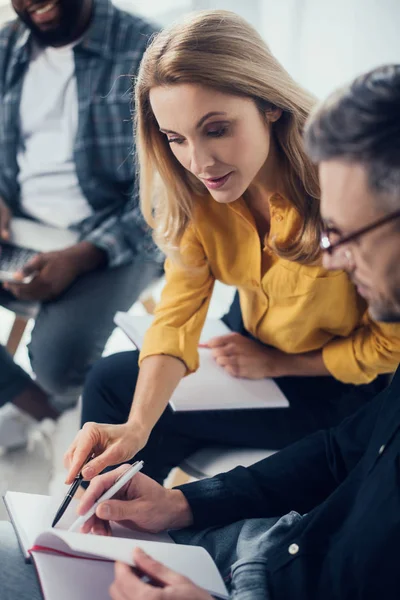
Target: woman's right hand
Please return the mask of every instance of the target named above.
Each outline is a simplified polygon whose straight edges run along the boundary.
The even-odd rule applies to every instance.
[[[80,430],[64,456],[64,465],[69,471],[65,482],[69,485],[81,470],[85,480],[90,480],[101,472],[107,467],[120,464],[129,460],[144,447],[147,441],[147,435],[131,422],[119,425],[102,424],[87,422]],[[92,452],[96,456],[82,469],[87,458]]]
[[[110,521],[118,522],[125,526],[138,530],[154,533],[171,529],[187,527],[193,523],[193,516],[189,505],[183,493],[179,490],[167,489],[142,473],[137,473],[113,498],[100,504],[96,512],[81,528],[82,533],[92,532],[98,535],[110,535]],[[129,469],[131,465],[122,465],[116,469],[97,477],[92,481],[82,497],[78,509],[78,514],[83,515],[89,510],[100,496],[113,485],[119,476]]]

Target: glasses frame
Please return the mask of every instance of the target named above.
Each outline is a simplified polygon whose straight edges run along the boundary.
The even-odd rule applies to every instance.
[[[327,252],[330,256],[339,247],[355,240],[361,236],[378,228],[400,217],[400,209],[388,215],[387,215],[368,225],[362,228],[361,228],[333,243],[329,239],[329,229],[326,229],[322,232],[321,237],[320,247],[322,251]]]

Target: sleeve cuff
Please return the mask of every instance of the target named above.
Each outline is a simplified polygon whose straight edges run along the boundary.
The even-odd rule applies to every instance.
[[[367,374],[361,369],[354,352],[352,339],[334,339],[325,346],[322,353],[324,363],[329,372],[338,380],[344,383],[357,384],[366,384],[370,382],[375,378],[376,374]]]
[[[183,493],[192,511],[194,527],[206,527],[231,523],[244,518],[251,518],[257,514],[260,503],[265,504],[265,499],[255,486],[248,469],[241,467],[237,467],[233,470],[214,477],[175,487]],[[237,489],[242,491],[237,495]]]
[[[108,267],[112,268],[124,265],[129,263],[132,261],[133,255],[132,249],[127,246],[123,248],[116,241],[113,235],[109,235],[102,232],[101,234],[96,232],[96,230],[87,235],[84,239],[105,252],[108,258]]]
[[[197,335],[193,341],[193,336],[189,336],[185,335],[184,330],[168,326],[161,326],[153,325],[146,333],[141,351],[139,359],[139,366],[146,356],[165,354],[181,359],[185,364],[187,368],[187,375],[196,371],[199,366],[199,358],[197,346]]]

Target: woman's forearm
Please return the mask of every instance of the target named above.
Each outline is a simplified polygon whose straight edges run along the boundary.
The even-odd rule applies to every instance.
[[[282,375],[289,376],[327,376],[331,375],[324,363],[323,359],[322,350],[317,350],[301,354],[286,354],[283,361],[282,370]]]
[[[186,366],[180,359],[166,355],[153,355],[145,358],[142,363],[140,368],[133,401],[128,421],[133,423],[141,429],[143,437],[147,440],[148,436],[165,409],[176,387],[186,372]]]

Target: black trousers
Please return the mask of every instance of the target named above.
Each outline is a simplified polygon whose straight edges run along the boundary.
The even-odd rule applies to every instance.
[[[363,406],[385,387],[388,378],[380,377],[370,384],[358,386],[341,383],[332,377],[285,377],[275,380],[290,402],[290,408],[175,413],[168,407],[154,428],[146,446],[135,458],[145,460],[144,472],[161,483],[172,469],[197,450],[212,445],[232,447],[264,448],[271,450],[278,450],[319,429],[334,426]],[[130,410],[138,373],[138,352],[132,351],[113,355],[99,361],[92,369],[87,378],[83,394],[82,424],[88,421],[115,424],[126,422]],[[232,330],[245,334],[241,320],[239,304],[237,296],[224,320]]]

